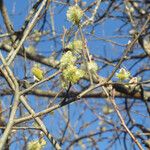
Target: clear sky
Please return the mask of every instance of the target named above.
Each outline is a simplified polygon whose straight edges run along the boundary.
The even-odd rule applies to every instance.
[[[112,59],[117,58],[122,55],[123,51],[125,48],[124,44],[127,44],[129,39],[128,30],[131,27],[128,25],[124,29],[124,33],[120,34],[117,28],[124,24],[119,20],[111,19],[106,21],[102,22],[100,26],[95,27],[95,32],[94,36],[88,35],[91,34],[91,28],[84,29],[86,36],[88,44],[88,48],[90,49],[91,54],[102,56],[107,56],[108,59]],[[45,124],[46,124],[49,131],[51,133],[56,137],[60,137],[59,132],[59,127],[64,127],[65,124],[60,112],[64,112],[67,116],[67,109],[71,110],[69,115],[71,119],[71,123],[76,129],[76,134],[80,134],[79,128],[83,125],[82,122],[77,122],[80,113],[83,112],[85,105],[80,101],[76,103],[69,106],[56,111],[55,111],[53,115],[48,115],[43,119]],[[12,22],[14,26],[15,31],[19,31],[27,15],[28,10],[32,7],[28,5],[33,1],[21,0],[6,0],[5,3]],[[61,50],[62,46],[60,38],[56,39],[59,44],[55,45],[54,41],[48,41],[48,38],[52,38],[52,32],[46,37],[41,38],[42,42],[36,45],[36,47],[40,53],[45,56],[49,56],[55,50]],[[69,29],[72,24],[67,21],[66,17],[66,13],[67,9],[60,6],[55,9],[54,7],[54,13],[58,14],[54,16],[55,23],[55,28],[58,35],[62,33],[64,27]],[[42,99],[37,98],[38,102],[36,104],[35,101],[36,101],[32,95],[29,101],[32,107],[36,107],[35,106],[41,103],[41,107],[40,110],[44,109],[47,102]],[[99,130],[99,125],[102,121],[95,121],[92,125],[86,128],[82,134],[85,135],[90,131],[94,132],[95,131]],[[88,122],[95,120],[97,118],[91,111],[86,109],[82,118]],[[20,67],[24,63],[20,62],[16,64],[17,68],[14,72],[18,78],[22,78],[24,75]],[[114,68],[109,66],[99,71],[99,74],[106,77],[111,73]],[[101,99],[97,99],[93,100],[92,98],[86,100],[92,107],[97,101],[103,106],[105,102]],[[148,123],[149,120],[144,118],[139,120],[139,115],[133,114],[135,120],[140,123],[144,123],[147,126],[149,126]],[[119,123],[118,118],[115,113],[113,113],[107,116],[103,116],[107,118],[106,119],[115,121]],[[131,60],[129,66],[129,62],[124,62],[122,66],[128,69],[135,63]],[[106,148],[109,143],[99,142],[99,148],[102,150]],[[120,144],[118,140],[117,145],[112,147],[112,150],[117,150],[124,149],[120,146],[124,143]],[[142,114],[146,110],[137,106],[134,111],[140,112]],[[18,146],[20,143],[17,145],[12,143],[11,150],[19,150]],[[47,23],[45,29],[52,31],[51,24]],[[113,136],[106,132],[101,138],[111,137]],[[97,112],[101,115],[103,115],[102,111],[102,107],[97,108]],[[0,27],[4,29],[2,18],[0,15]],[[120,44],[120,46],[106,41],[107,40],[111,40]],[[25,48],[26,47],[33,43],[28,41],[24,43]],[[41,26],[41,22],[36,25],[35,29],[39,29]],[[48,140],[48,144],[45,148],[45,150],[51,149]],[[118,97],[117,102],[122,107],[122,103]],[[132,75],[134,75],[134,71],[138,68],[135,67],[131,72]],[[100,66],[102,66],[101,60],[96,62]],[[100,12],[102,10],[107,6],[103,5],[102,4]],[[82,148],[77,146],[74,150],[79,150]],[[48,14],[46,19],[50,20],[50,16]],[[88,1],[84,1],[88,3],[92,2],[92,0]],[[109,126],[109,130],[115,128]],[[17,135],[19,139],[19,133],[23,131],[19,131]],[[6,106],[8,104],[5,102],[2,103]],[[87,142],[86,140],[83,140],[83,144]],[[134,53],[141,53],[138,50]],[[30,75],[30,70],[28,70],[28,74]],[[50,87],[48,87],[42,87],[46,89]],[[118,133],[116,131],[115,137]],[[112,79],[117,80],[115,77]],[[119,11],[117,15],[120,15]],[[36,140],[37,136],[34,137]],[[29,134],[24,134],[27,136]],[[121,35],[118,37],[116,36]]]

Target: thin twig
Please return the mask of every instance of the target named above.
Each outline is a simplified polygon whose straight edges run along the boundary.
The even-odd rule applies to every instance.
[[[120,120],[122,125],[128,133],[135,143],[136,143],[140,150],[144,150],[141,145],[138,141],[133,134],[126,125],[122,116],[120,112],[119,111],[117,104],[115,103],[114,96],[115,91],[113,89],[112,94],[112,95],[113,96],[109,97],[109,99],[113,106],[115,111],[116,111],[117,114]]]

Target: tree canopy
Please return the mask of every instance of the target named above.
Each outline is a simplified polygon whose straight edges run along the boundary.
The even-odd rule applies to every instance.
[[[0,9],[1,13],[0,22],[0,122],[0,149],[14,149],[14,148],[31,150],[54,149],[64,149],[68,150],[73,149],[119,149],[138,149],[142,150],[146,148],[150,149],[150,78],[150,4],[149,0],[87,0],[36,0],[28,1],[22,0],[6,1],[0,0]]]

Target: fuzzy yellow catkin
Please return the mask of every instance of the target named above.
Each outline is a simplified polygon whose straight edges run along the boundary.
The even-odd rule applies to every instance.
[[[43,79],[44,77],[44,73],[42,69],[38,67],[34,67],[33,66],[32,71],[33,76],[34,74],[35,80],[39,81]]]

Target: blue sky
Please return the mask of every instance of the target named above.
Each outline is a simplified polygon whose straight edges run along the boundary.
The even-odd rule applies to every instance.
[[[124,23],[114,19],[109,19],[111,20],[105,21],[95,28],[95,37],[90,36],[91,28],[84,29],[84,32],[87,33],[86,37],[88,42],[88,46],[90,50],[91,54],[103,56],[107,56],[108,59],[118,58],[118,56],[121,56],[125,47],[124,45],[128,43],[129,37],[127,30],[131,27],[129,25],[123,30],[126,31],[119,35],[123,37],[115,37],[120,34],[118,30],[117,32],[118,27]],[[29,6],[30,1],[22,0],[10,0],[5,2],[6,6],[9,14],[13,23],[15,31],[19,31],[27,15],[28,10],[30,10],[31,6]],[[55,111],[53,115],[48,115],[44,118],[44,122],[47,126],[48,130],[56,137],[60,137],[59,132],[59,128],[58,124],[63,127],[65,124],[59,111]],[[51,32],[47,37],[42,38],[43,42],[39,43],[36,48],[37,48],[39,52],[45,56],[49,56],[54,49],[60,50],[62,46],[60,38],[56,39],[59,44],[55,48],[55,42],[46,40],[52,36]],[[55,27],[57,34],[61,34],[64,27],[69,29],[71,25],[66,19],[66,8],[60,6],[59,10],[55,8],[54,12],[56,13],[63,9],[63,11],[56,15],[54,19]],[[80,101],[76,103],[69,105],[71,122],[72,126],[76,123],[80,113],[84,110],[84,105]],[[41,98],[37,98],[38,102],[35,103],[35,97],[31,96],[29,101],[31,106],[35,107],[36,105],[41,104],[41,110],[44,109],[47,102]],[[86,110],[82,117],[88,122],[96,118],[90,110]],[[97,131],[99,126],[99,121],[95,121],[93,125],[87,128],[82,134],[87,134],[88,131]],[[24,74],[21,70],[24,68],[20,68],[20,64],[23,65],[22,61],[22,63],[16,64],[16,70],[14,70],[15,74],[20,78],[22,78]],[[108,67],[100,71],[99,74],[106,77],[111,73],[114,68],[112,67]],[[149,120],[144,118],[140,119],[138,114],[134,114],[134,119],[140,123],[143,123],[149,126],[148,123]],[[96,37],[104,38],[112,41],[117,42],[123,46],[119,46],[103,41],[105,40],[98,40]],[[105,102],[101,99],[88,99],[88,101],[92,106],[92,102],[97,101],[103,106]],[[98,146],[102,149],[105,149],[109,144],[101,141]],[[129,69],[134,62],[132,61],[123,63],[123,66]],[[145,108],[140,108],[140,106],[135,106],[135,110],[139,111],[143,114],[145,112]],[[118,119],[114,113],[111,116],[105,116],[114,120],[118,121]],[[79,131],[79,127],[82,126],[82,122],[78,122],[76,130],[76,135]],[[12,144],[11,150],[18,149],[18,145]],[[117,146],[112,148],[117,150],[121,149],[120,144],[116,143]],[[46,24],[46,29],[51,31],[51,24]],[[0,18],[0,25],[2,28],[4,27],[1,15]],[[108,137],[113,135],[106,133],[101,137]],[[39,22],[35,29],[37,29],[42,25]],[[101,115],[102,107],[98,108],[97,109]],[[131,74],[134,74],[136,67],[132,69]],[[105,9],[106,5],[102,5],[100,9]],[[96,62],[100,67],[102,64],[101,62]],[[80,147],[76,146],[75,150],[80,150]],[[26,42],[24,46],[28,46],[30,43]],[[48,144],[45,148],[45,150],[50,148]],[[136,50],[135,54],[136,53],[140,53],[140,50]],[[51,16],[47,15],[47,19],[49,20]],[[66,111],[67,111],[67,107],[61,109]],[[120,99],[118,97],[117,102],[120,103]],[[19,131],[17,134],[19,138],[19,132],[23,131]],[[84,140],[83,139],[83,143],[88,141]],[[87,2],[92,2],[91,0]],[[35,135],[35,140],[37,137]],[[118,11],[118,15],[120,15],[119,13]],[[116,80],[116,78],[113,79]],[[28,134],[25,135],[28,136]]]

